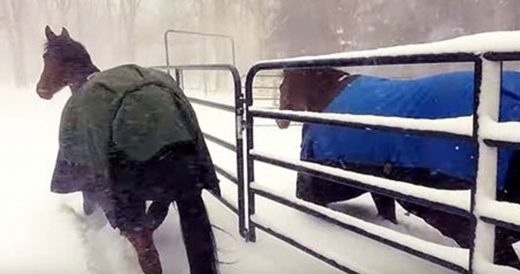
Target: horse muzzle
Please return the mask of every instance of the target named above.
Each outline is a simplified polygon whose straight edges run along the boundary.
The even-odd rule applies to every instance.
[[[285,129],[289,127],[290,123],[290,121],[288,120],[276,120],[277,126],[281,129]]]
[[[48,100],[52,98],[53,97],[53,93],[50,92],[44,89],[38,88],[37,89],[37,94],[38,94],[40,98]]]

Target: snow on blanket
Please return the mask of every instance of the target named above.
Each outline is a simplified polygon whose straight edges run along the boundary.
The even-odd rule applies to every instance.
[[[301,155],[302,160],[310,160],[320,162],[332,162],[340,160],[351,163],[370,165],[382,165],[390,162],[395,166],[411,168],[419,167],[472,182],[475,180],[476,146],[469,141],[402,134],[313,124],[308,124],[304,130]],[[472,115],[473,111],[474,79],[473,72],[456,72],[458,73],[441,74],[413,80],[392,80],[367,76],[360,76],[328,105],[323,112],[367,115],[394,116],[407,118],[434,119],[451,118]],[[500,116],[500,121],[520,121],[520,73],[508,71],[503,73]],[[504,187],[510,159],[513,151],[504,149],[500,152],[498,181],[500,189]]]

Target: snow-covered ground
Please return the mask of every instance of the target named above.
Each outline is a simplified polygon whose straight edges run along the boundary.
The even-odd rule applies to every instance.
[[[1,184],[0,197],[0,274],[30,274],[34,273],[51,274],[89,273],[124,274],[141,273],[133,249],[119,234],[108,226],[103,226],[103,217],[99,214],[87,220],[82,216],[80,195],[58,195],[50,193],[49,186],[57,148],[57,136],[60,112],[69,92],[63,91],[51,101],[42,101],[32,89],[1,88],[0,93],[0,180]],[[322,222],[312,217],[258,197],[257,202],[257,218],[288,235],[304,242],[362,273],[453,273],[448,270],[356,234]],[[236,216],[208,195],[204,196],[213,223],[228,232],[215,231],[221,264],[221,272],[225,274],[252,273],[265,274],[292,273],[342,273],[258,230],[257,243],[246,243],[238,236]],[[398,213],[399,225],[390,224],[378,218],[368,195],[363,195],[357,199],[334,205],[336,209],[376,224],[450,247],[456,246],[452,240],[446,238],[414,216],[408,216],[400,207]],[[164,266],[164,273],[189,273],[175,209],[173,206],[167,219],[155,236]],[[273,121],[264,121],[256,129],[255,147],[270,153],[297,158],[300,142],[300,128],[296,126],[284,131],[276,129]],[[295,184],[295,172],[258,163],[256,180],[261,186],[274,189],[286,195],[294,196]],[[202,128],[208,132],[228,140],[234,140],[234,118],[232,114],[228,114],[202,107],[196,107]],[[233,154],[208,142],[215,162],[233,171],[235,160]],[[223,196],[231,200],[236,200],[236,187],[222,179]]]

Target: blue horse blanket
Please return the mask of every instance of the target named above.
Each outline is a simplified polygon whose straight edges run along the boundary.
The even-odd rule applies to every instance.
[[[347,163],[377,166],[389,163],[396,167],[411,168],[423,168],[470,182],[475,182],[477,161],[476,146],[472,142],[452,139],[436,138],[378,131],[348,128],[315,124],[308,124],[304,127],[301,155],[302,160],[323,163],[343,161]],[[395,80],[366,76],[360,76],[341,92],[326,108],[323,112],[433,119],[459,117],[473,115],[474,72],[457,72],[410,80]],[[502,77],[502,87],[500,111],[500,121],[520,121],[520,72],[504,71]],[[498,186],[503,189],[513,150],[501,149],[499,153]]]

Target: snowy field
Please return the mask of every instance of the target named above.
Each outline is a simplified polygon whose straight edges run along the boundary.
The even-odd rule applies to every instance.
[[[59,195],[50,193],[49,186],[57,149],[57,136],[60,112],[70,92],[64,90],[51,101],[40,100],[31,88],[20,90],[4,87],[0,93],[0,120],[2,131],[0,142],[0,180],[2,187],[0,194],[1,217],[0,234],[0,274],[64,274],[79,273],[127,274],[141,273],[133,249],[118,232],[105,225],[100,213],[86,220],[81,212],[81,202],[79,194]],[[317,219],[258,197],[256,218],[278,230],[316,249],[361,273],[452,273],[451,271],[332,225],[325,224]],[[215,231],[222,274],[256,273],[261,274],[304,273],[342,273],[258,230],[257,243],[246,243],[238,236],[236,216],[208,195],[204,195],[212,222],[227,232]],[[368,195],[363,195],[357,199],[332,206],[336,209],[360,218],[370,223],[374,223],[442,245],[448,250],[456,246],[452,240],[444,237],[416,217],[407,215],[400,207],[398,213],[399,225],[393,225],[376,217],[375,209]],[[172,207],[166,222],[160,227],[155,236],[163,263],[164,273],[189,273],[175,208]],[[278,130],[272,121],[260,121],[256,130],[256,149],[287,157],[297,158],[300,140],[300,128],[296,126],[284,131]],[[295,196],[295,173],[279,168],[258,164],[256,183],[289,196]],[[201,125],[204,130],[227,140],[234,140],[234,115],[202,107],[196,107]],[[215,163],[232,171],[235,166],[235,159],[233,154],[208,142]],[[236,202],[236,188],[222,178],[223,196]]]

